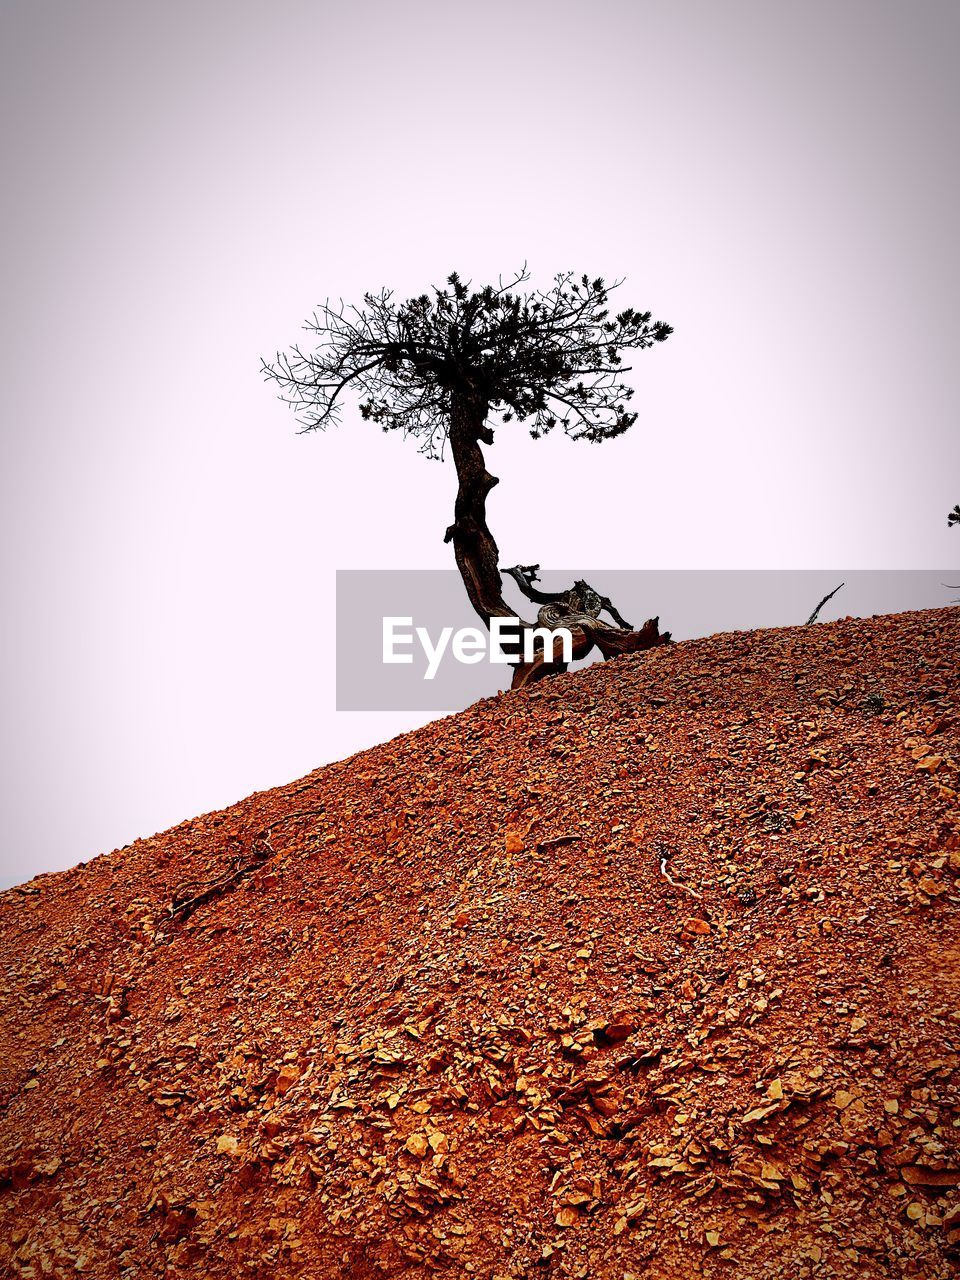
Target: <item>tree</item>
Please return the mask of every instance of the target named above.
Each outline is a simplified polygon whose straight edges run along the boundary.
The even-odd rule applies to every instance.
[[[948,515],[948,526],[960,525],[960,505],[958,503]]]
[[[634,390],[622,382],[624,352],[644,349],[669,337],[671,326],[630,308],[611,315],[608,295],[622,283],[558,273],[547,292],[522,288],[530,278],[525,268],[507,281],[474,290],[454,272],[443,287],[399,303],[387,289],[365,295],[363,308],[324,304],[303,327],[318,340],[310,351],[298,345],[262,365],[265,376],[277,384],[306,431],[324,428],[340,416],[343,394],[349,390],[359,395],[361,417],[416,439],[426,456],[442,460],[449,448],[459,481],[453,520],[446,533],[473,609],[488,628],[492,618],[517,616],[504,599],[498,548],[486,520],[486,500],[498,479],[487,471],[482,447],[494,444],[491,414],[501,423],[524,422],[535,439],[561,427],[572,439],[601,442],[626,432],[638,416],[626,408]],[[564,593],[544,593],[537,588],[539,564],[505,570],[529,601],[540,605],[537,626],[571,630],[576,658],[597,646],[605,658],[666,642],[655,617],[635,631],[606,599],[581,580]],[[540,645],[532,664],[521,661],[518,633],[513,687],[566,668],[554,647]]]

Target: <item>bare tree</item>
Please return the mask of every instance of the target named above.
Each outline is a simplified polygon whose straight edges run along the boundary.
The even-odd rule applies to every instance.
[[[561,272],[547,291],[522,288],[530,278],[525,268],[507,281],[475,290],[454,272],[443,287],[399,303],[389,290],[365,294],[362,308],[326,302],[304,326],[316,341],[308,351],[298,345],[263,365],[264,376],[276,382],[306,430],[322,429],[339,417],[345,391],[359,396],[361,416],[416,439],[427,457],[443,459],[449,449],[459,479],[453,521],[445,532],[473,609],[488,628],[492,618],[517,616],[504,599],[498,548],[486,520],[486,500],[498,480],[487,470],[482,447],[494,444],[491,414],[501,423],[524,422],[535,439],[559,427],[574,439],[600,443],[626,432],[637,417],[626,408],[634,392],[622,381],[625,351],[642,350],[669,337],[671,326],[630,308],[611,315],[608,295],[621,284]],[[540,605],[537,626],[571,630],[576,659],[597,646],[605,658],[666,642],[655,617],[635,631],[605,598],[581,580],[561,594],[538,590],[538,564],[505,570],[530,602]],[[539,645],[534,662],[524,663],[516,649],[514,688],[566,667],[550,645]]]

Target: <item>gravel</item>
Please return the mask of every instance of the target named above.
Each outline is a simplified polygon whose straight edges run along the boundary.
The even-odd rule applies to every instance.
[[[947,609],[691,641],[623,658],[492,699],[274,791],[0,895],[0,1217],[0,1263],[11,1276],[520,1277],[823,1277],[954,1276],[960,1250],[960,894],[960,613]]]

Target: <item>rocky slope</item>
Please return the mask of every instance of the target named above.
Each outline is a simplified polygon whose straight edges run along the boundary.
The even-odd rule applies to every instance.
[[[944,1277],[955,1273],[960,1237],[960,894],[960,612],[947,609],[795,629],[724,635],[651,651],[479,703],[459,715],[63,874],[45,876],[1,896],[0,1261],[11,1276],[518,1277]]]

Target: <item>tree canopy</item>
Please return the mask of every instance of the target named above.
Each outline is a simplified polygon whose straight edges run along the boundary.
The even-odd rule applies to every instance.
[[[620,285],[567,272],[556,275],[551,289],[519,291],[530,277],[525,268],[509,281],[474,289],[452,272],[444,287],[398,303],[389,289],[365,294],[363,308],[325,303],[303,327],[319,341],[313,350],[296,345],[262,368],[277,384],[307,431],[322,428],[339,416],[343,394],[349,387],[359,396],[361,416],[417,439],[427,456],[441,457],[448,432],[453,399],[460,395],[509,421],[525,422],[536,439],[559,426],[573,438],[598,442],[624,433],[638,416],[627,409],[634,389],[622,381],[624,352],[664,341],[672,331],[671,326],[631,307],[611,314],[608,295]]]

